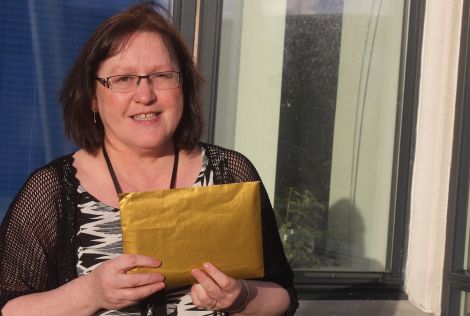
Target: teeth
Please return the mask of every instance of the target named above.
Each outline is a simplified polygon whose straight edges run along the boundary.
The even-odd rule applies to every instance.
[[[145,114],[139,114],[132,117],[136,120],[150,120],[154,118],[159,114],[155,113],[147,113]]]

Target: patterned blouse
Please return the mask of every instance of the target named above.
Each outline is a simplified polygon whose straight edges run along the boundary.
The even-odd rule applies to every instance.
[[[20,296],[55,289],[92,270],[97,264],[122,252],[121,239],[118,210],[103,204],[80,187],[73,164],[73,153],[55,159],[32,173],[9,207],[0,226],[0,309],[9,301]],[[277,228],[275,216],[266,191],[261,182],[261,211],[264,271],[265,275],[259,280],[277,283],[288,291],[290,298],[290,305],[284,316],[293,316],[298,306],[298,299],[293,283],[293,273],[287,261]],[[204,150],[204,163],[199,177],[195,185],[221,184],[260,181],[259,175],[251,162],[244,156],[238,152],[209,144],[199,143]],[[141,315],[222,315],[227,313],[206,311],[198,309],[191,303],[191,298],[188,294],[189,287],[163,290],[164,297],[159,295],[144,300],[141,304]],[[117,311],[100,311],[96,315],[119,315]],[[136,315],[136,308],[121,315]]]
[[[77,190],[79,194],[79,205],[80,215],[78,221],[80,228],[77,236],[79,241],[77,271],[78,275],[88,274],[100,264],[104,261],[114,258],[123,253],[122,244],[122,238],[119,209],[106,205],[87,192],[83,186],[79,185]],[[216,315],[217,313],[196,307],[192,302],[190,291],[190,286],[165,289],[165,295],[167,315],[190,316]],[[202,157],[202,166],[198,176],[193,186],[205,186],[213,184],[213,170],[208,169],[208,161],[203,148]],[[100,311],[95,315],[128,315],[137,316],[141,315],[140,306],[132,306],[119,310]]]

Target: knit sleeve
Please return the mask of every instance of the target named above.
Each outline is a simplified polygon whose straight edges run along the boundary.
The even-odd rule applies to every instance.
[[[262,226],[263,252],[265,275],[263,280],[277,283],[283,287],[288,291],[290,298],[290,305],[288,310],[285,315],[293,315],[298,306],[298,298],[293,283],[293,272],[286,258],[278,231],[275,215],[265,188],[262,182],[261,183],[261,206]],[[209,145],[206,149],[206,153],[210,158],[214,164],[215,179],[220,183],[262,181],[257,171],[251,162],[244,156],[238,152],[221,148],[217,146]]]
[[[56,249],[58,213],[57,209],[60,198],[58,177],[53,168],[43,168],[32,174],[15,198],[9,208],[0,227],[0,309],[10,300],[16,297],[46,290],[56,287],[57,280]]]

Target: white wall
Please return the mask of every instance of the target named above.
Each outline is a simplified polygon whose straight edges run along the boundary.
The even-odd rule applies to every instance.
[[[423,44],[422,69],[420,88],[420,96],[416,134],[416,147],[411,195],[410,225],[406,271],[405,288],[411,302],[423,310],[432,312],[436,315],[440,314],[445,241],[449,178],[452,148],[453,129],[460,34],[460,25],[463,0],[427,0]]]

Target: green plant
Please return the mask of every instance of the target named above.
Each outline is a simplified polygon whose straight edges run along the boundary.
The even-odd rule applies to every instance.
[[[320,202],[310,190],[290,187],[285,190],[281,196],[275,198],[275,211],[281,238],[287,258],[293,268],[308,268],[317,267],[322,265],[322,258],[315,253],[315,242],[319,241],[325,233],[319,227],[324,221],[326,206]]]

